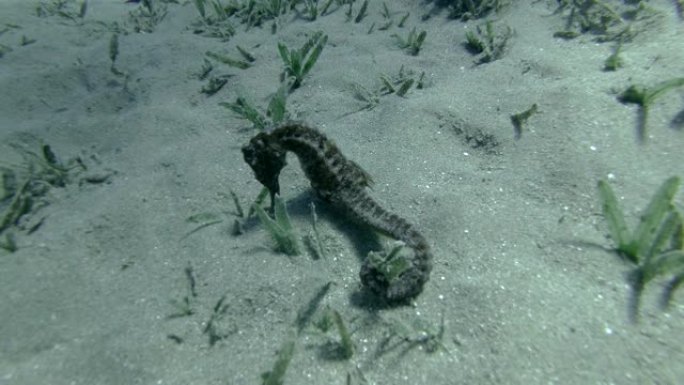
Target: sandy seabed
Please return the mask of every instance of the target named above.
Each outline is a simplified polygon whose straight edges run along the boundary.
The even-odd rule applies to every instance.
[[[629,264],[612,251],[596,188],[598,179],[610,180],[631,226],[663,180],[683,173],[682,88],[672,91],[651,106],[644,140],[637,139],[637,106],[621,104],[615,96],[631,84],[651,85],[684,75],[684,26],[672,1],[654,0],[647,3],[661,14],[621,50],[624,67],[614,72],[601,71],[615,44],[595,42],[590,34],[566,41],[552,35],[566,23],[552,1],[516,1],[491,18],[514,32],[501,59],[481,65],[463,46],[467,31],[475,31],[481,20],[450,20],[432,4],[407,0],[386,2],[395,23],[384,30],[383,2],[370,0],[367,16],[358,22],[347,21],[346,8],[335,6],[312,22],[291,11],[279,18],[275,34],[270,21],[250,29],[233,17],[234,35],[224,40],[197,33],[200,17],[192,2],[153,3],[165,16],[142,26],[133,17],[143,5],[111,0],[90,0],[84,17],[36,13],[36,1],[3,0],[0,4],[0,166],[23,170],[41,159],[40,147],[47,144],[62,164],[73,164],[64,186],[51,185],[40,192],[33,207],[2,235],[13,234],[18,250],[0,252],[0,384],[259,384],[262,372],[270,371],[304,308],[329,282],[333,283],[297,339],[284,384],[677,384],[684,376],[684,293],[676,291],[667,310],[660,306],[667,276],[648,283],[635,320],[630,315]],[[384,205],[416,225],[430,242],[435,256],[431,280],[412,306],[386,307],[360,290],[358,269],[366,253],[389,243],[317,199],[293,155],[281,176],[281,189],[296,230],[303,237],[313,233],[309,204],[315,201],[325,258],[314,259],[310,252],[293,258],[273,252],[267,232],[255,217],[244,222],[242,235],[232,235],[236,212],[230,190],[246,209],[261,189],[239,150],[259,130],[220,104],[244,97],[263,112],[279,86],[283,64],[276,46],[300,47],[317,30],[329,36],[316,66],[286,99],[289,116],[317,127],[376,180],[371,194]],[[411,87],[405,95],[381,94],[372,109],[355,97],[354,89],[379,90],[381,75],[396,77],[403,66],[405,76],[422,77],[422,88]],[[213,96],[200,92],[210,81],[198,79],[210,51],[242,60],[236,46],[247,49],[256,59],[244,70],[214,61],[209,77],[228,80]],[[327,308],[338,312],[350,331],[354,354],[342,360],[336,328],[322,332]],[[407,37],[411,28],[428,33],[418,56],[407,55],[392,34]],[[538,105],[517,139],[509,116]],[[118,35],[118,54],[112,68],[110,48],[113,33]],[[397,22],[408,12],[403,28]]]

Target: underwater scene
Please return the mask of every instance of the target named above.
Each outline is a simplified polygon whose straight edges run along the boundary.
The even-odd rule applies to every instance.
[[[684,52],[684,0],[0,0],[0,359],[0,385],[233,385],[684,384]]]

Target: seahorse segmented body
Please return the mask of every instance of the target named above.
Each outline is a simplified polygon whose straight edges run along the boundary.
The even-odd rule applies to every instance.
[[[370,197],[366,189],[372,182],[370,176],[354,162],[346,159],[333,142],[317,130],[298,122],[287,122],[268,132],[259,133],[242,149],[245,160],[254,171],[256,179],[269,189],[272,198],[280,192],[278,178],[281,170],[286,164],[286,154],[289,150],[298,156],[300,163],[314,190],[323,198],[341,208],[357,219],[368,224],[377,231],[402,241],[414,251],[413,256],[409,259],[407,268],[397,277],[390,279],[366,258],[360,271],[360,278],[364,285],[391,302],[400,302],[414,297],[420,293],[430,274],[432,255],[427,241],[412,225],[402,218],[386,210]]]

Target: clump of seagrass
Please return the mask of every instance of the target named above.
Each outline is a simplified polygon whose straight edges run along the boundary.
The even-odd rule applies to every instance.
[[[673,292],[684,280],[684,231],[682,225],[682,213],[673,203],[673,198],[677,191],[680,184],[680,177],[671,177],[664,182],[652,198],[649,204],[641,215],[637,227],[632,231],[628,228],[622,211],[619,207],[614,193],[608,183],[602,180],[598,182],[598,187],[604,216],[608,225],[610,235],[616,245],[615,250],[627,260],[637,265],[631,273],[631,280],[633,291],[632,305],[631,309],[633,318],[636,319],[640,296],[646,284],[655,278],[661,276],[668,276],[672,277],[664,296],[663,305],[667,305]]]
[[[567,39],[571,39],[586,33],[595,35],[595,40],[599,42],[614,41],[622,44],[632,41],[636,35],[661,21],[663,14],[648,6],[645,1],[621,1],[623,2],[600,0],[557,0],[558,6],[553,13],[561,15],[566,20],[564,29],[556,32],[553,36]]]
[[[278,50],[284,64],[284,69],[281,81],[285,81],[292,78],[291,85],[292,90],[300,87],[304,78],[314,66],[327,42],[328,36],[319,31],[312,35],[302,47],[298,49],[290,49],[282,43],[278,43]]]
[[[380,74],[380,85],[372,90],[359,83],[351,83],[350,88],[353,93],[354,98],[365,103],[359,110],[371,110],[379,105],[381,96],[393,94],[401,97],[405,97],[410,89],[422,89],[426,87],[425,70],[418,74],[414,70],[407,69],[402,65],[397,75],[392,75]]]
[[[413,27],[405,39],[397,34],[391,35],[397,40],[397,44],[400,48],[404,49],[406,53],[413,56],[417,56],[421,49],[427,35],[427,32],[423,30],[419,34]]]
[[[154,2],[151,0],[141,0],[140,6],[129,13],[129,19],[127,24],[131,24],[133,29],[137,33],[153,33],[157,25],[161,23],[167,14],[168,12],[166,4],[159,2]]]
[[[448,11],[448,18],[464,20],[483,18],[493,12],[497,12],[510,2],[509,0],[435,0],[434,2],[436,7],[445,7]]]
[[[255,211],[264,226],[275,242],[274,250],[293,256],[301,254],[299,243],[297,236],[292,225],[284,203],[281,197],[276,195],[273,201],[273,210],[274,218],[271,218],[260,205],[254,205]]]
[[[475,64],[482,64],[492,62],[499,59],[504,55],[508,41],[513,35],[513,30],[507,26],[494,26],[493,21],[488,21],[483,24],[476,27],[476,32],[470,31],[466,31],[466,40],[464,44],[465,47],[471,54],[479,56]]]
[[[220,0],[194,0],[195,6],[201,18],[198,22],[193,23],[193,33],[209,37],[219,38],[223,41],[229,40],[235,33],[235,29],[228,19],[231,14],[231,10],[227,7],[221,4]]]
[[[40,151],[36,152],[28,146],[19,144],[10,144],[23,158],[24,162],[20,164],[10,164],[0,163],[0,236],[4,236],[4,240],[0,241],[0,248],[11,252],[16,251],[17,247],[12,230],[17,229],[26,230],[30,234],[41,225],[42,220],[29,225],[24,219],[34,213],[43,206],[47,205],[46,197],[50,189],[63,187],[74,180],[72,170],[78,169],[85,170],[85,167],[80,158],[73,159],[66,163],[62,163],[49,145],[45,144],[40,145]],[[90,183],[89,178],[83,181]]]
[[[82,0],[80,4],[73,0],[54,0],[50,1],[42,1],[35,9],[37,17],[45,17],[57,15],[61,17],[78,23],[82,21],[87,12],[88,3],[87,0]]]

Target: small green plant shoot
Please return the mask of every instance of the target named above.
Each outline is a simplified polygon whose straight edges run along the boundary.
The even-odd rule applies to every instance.
[[[332,310],[332,314],[333,320],[338,330],[340,337],[340,352],[341,358],[348,359],[352,357],[354,350],[354,346],[352,341],[351,336],[339,312],[335,310]]]
[[[669,91],[679,87],[684,86],[684,77],[679,78],[675,78],[664,81],[657,84],[652,87],[645,87],[632,85],[618,96],[618,100],[625,104],[635,104],[639,106],[639,110],[638,123],[637,127],[639,139],[642,141],[646,138],[646,123],[650,106],[655,102],[655,100]]]
[[[274,201],[274,219],[269,216],[260,205],[254,205],[255,211],[264,226],[275,242],[274,250],[285,253],[286,254],[292,256],[301,254],[298,240],[283,201],[280,197],[276,195]]]
[[[318,217],[316,211],[314,202],[310,202],[310,206],[312,217],[312,233],[307,235],[305,238],[305,242],[312,255],[314,259],[326,259],[325,252],[326,248],[324,244],[320,233],[318,227]]]
[[[237,59],[211,51],[208,51],[204,54],[208,57],[217,61],[238,69],[246,69],[251,66],[250,62],[242,60]]]
[[[292,333],[283,343],[281,347],[277,358],[272,370],[262,373],[262,385],[282,385],[286,372],[295,350],[296,334]]]
[[[278,49],[281,57],[284,63],[283,79],[292,78],[291,91],[301,86],[302,81],[315,64],[327,42],[328,36],[319,31],[314,34],[300,49],[289,49],[282,43],[278,43]]]
[[[632,275],[635,298],[635,311],[638,307],[638,298],[646,283],[659,276],[668,275],[673,276],[675,281],[681,281],[684,277],[684,258],[682,220],[681,212],[676,208],[672,201],[680,184],[680,177],[671,177],[665,181],[652,198],[649,204],[641,215],[637,227],[632,231],[627,227],[623,213],[618,206],[616,197],[608,183],[602,180],[597,183],[604,216],[606,220],[611,237],[616,245],[616,251],[626,259],[637,265]]]
[[[621,44],[617,44],[612,53],[604,62],[604,66],[603,71],[616,71],[624,66],[624,62],[621,56],[621,51],[622,47]]]
[[[328,282],[320,288],[310,300],[298,311],[294,326],[295,326],[298,334],[302,332],[306,326],[310,323],[314,315],[319,308],[321,303],[328,293],[334,282]]]
[[[115,33],[110,37],[109,48],[109,55],[111,62],[110,71],[114,74],[118,76],[124,75],[124,73],[120,71],[116,68],[115,63],[119,53],[119,33]]]
[[[231,334],[230,332],[222,331],[220,325],[225,316],[230,308],[230,304],[226,302],[227,296],[225,293],[217,302],[212,309],[212,312],[209,318],[205,323],[205,326],[202,331],[203,334],[207,335],[210,348],[218,342],[225,339]]]
[[[362,21],[363,19],[367,14],[367,9],[369,1],[370,0],[364,0],[364,1],[355,19],[354,18],[355,23],[358,23]]]
[[[351,336],[350,332],[340,313],[336,310],[330,308],[326,308],[322,315],[314,324],[319,331],[323,333],[328,333],[334,325],[338,331],[339,339],[333,343],[326,344],[325,348],[327,357],[336,360],[348,360],[353,356],[355,348]]]
[[[531,107],[524,111],[519,113],[514,114],[510,116],[511,121],[514,127],[515,138],[518,139],[522,136],[523,127],[527,122],[530,117],[534,114],[538,112],[538,107],[536,103],[531,106]]]
[[[167,319],[172,319],[190,316],[195,314],[194,302],[197,297],[196,282],[193,271],[192,266],[188,265],[184,270],[185,275],[187,282],[187,291],[186,295],[182,296],[181,300],[171,299],[170,304],[176,309],[173,313],[167,316]]]

